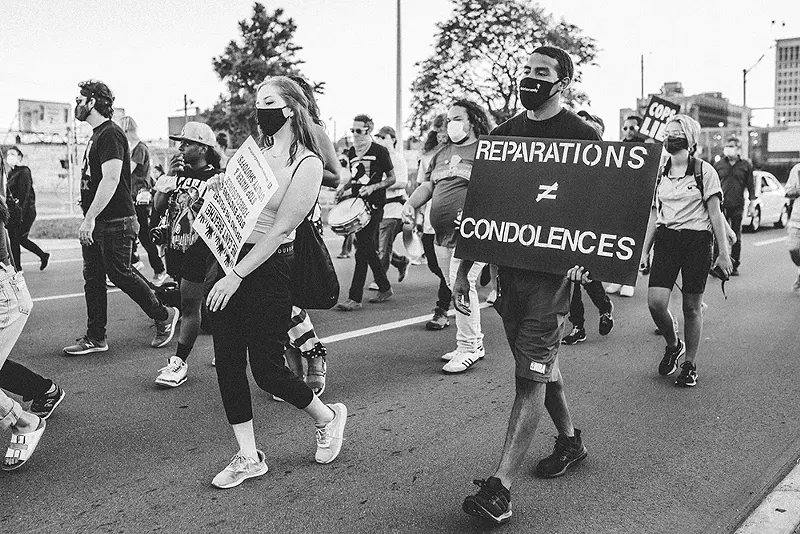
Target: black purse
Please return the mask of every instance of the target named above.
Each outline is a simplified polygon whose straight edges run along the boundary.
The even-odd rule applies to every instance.
[[[314,212],[313,207],[311,212],[303,220],[295,231],[294,250],[294,264],[292,282],[292,290],[293,304],[298,307],[306,309],[330,309],[338,302],[340,287],[336,272],[321,233],[310,219]],[[301,160],[296,168],[300,166]]]
[[[292,286],[293,305],[306,309],[330,309],[338,302],[340,287],[337,275],[330,256],[321,234],[307,216],[296,229],[294,244],[294,264]]]

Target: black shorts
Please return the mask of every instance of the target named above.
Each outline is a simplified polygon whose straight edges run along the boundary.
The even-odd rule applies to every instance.
[[[680,272],[682,279],[682,293],[687,294],[700,294],[704,293],[707,280],[713,260],[713,247],[712,234],[708,231],[686,230],[672,230],[660,225],[656,230],[654,244],[654,252],[649,279],[648,287],[659,287],[671,289],[675,283]]]
[[[196,283],[203,283],[206,279],[207,274],[216,262],[214,256],[203,240],[198,238],[196,242],[188,248],[185,252],[168,247],[166,254],[166,269],[168,274],[177,280],[185,280]]]

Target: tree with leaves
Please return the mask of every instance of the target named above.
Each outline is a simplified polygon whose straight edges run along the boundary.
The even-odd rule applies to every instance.
[[[285,17],[283,9],[277,8],[271,13],[259,2],[254,4],[252,19],[239,21],[242,42],[230,41],[222,55],[213,59],[213,69],[225,84],[228,93],[222,94],[215,105],[201,114],[203,120],[216,131],[225,129],[230,135],[231,147],[239,146],[247,137],[255,132],[254,105],[256,87],[268,76],[285,75],[301,75],[299,67],[304,62],[296,56],[302,48],[294,43],[293,38],[297,27],[292,17]],[[323,83],[312,84],[317,92],[322,92]]]
[[[455,9],[451,18],[436,25],[438,29],[433,56],[416,64],[419,74],[412,84],[412,114],[409,125],[416,130],[426,130],[433,117],[444,110],[456,98],[466,97],[482,104],[498,124],[513,116],[521,110],[518,98],[518,82],[528,57],[535,48],[542,45],[558,46],[570,53],[575,64],[573,83],[580,82],[582,66],[593,65],[597,52],[594,39],[584,36],[578,27],[561,20],[557,21],[537,4],[522,0],[455,0]],[[587,102],[588,97],[572,84],[569,93],[564,100],[568,105]]]

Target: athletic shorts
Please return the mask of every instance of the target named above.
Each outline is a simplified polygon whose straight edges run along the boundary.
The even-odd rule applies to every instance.
[[[787,246],[790,251],[795,251],[800,250],[800,228],[794,227],[789,227],[787,230]]]
[[[176,279],[185,280],[197,283],[203,283],[206,279],[207,274],[215,263],[215,257],[202,239],[198,238],[199,239],[184,252],[176,249],[168,248],[166,254],[166,269],[168,274]]]
[[[569,308],[570,294],[570,285],[565,277],[520,269],[499,266],[498,282],[499,294],[494,306],[501,315],[509,344],[515,359],[515,376],[538,382],[555,382],[561,378],[558,361],[558,353]]]
[[[675,283],[680,272],[682,279],[681,291],[685,294],[700,294],[704,293],[711,266],[713,262],[713,245],[711,232],[692,230],[672,230],[660,225],[656,230],[654,244],[654,251],[649,278],[649,287],[658,287],[671,289]]]

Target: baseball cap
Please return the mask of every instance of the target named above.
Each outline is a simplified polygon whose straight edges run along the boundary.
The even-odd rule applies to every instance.
[[[377,134],[378,135],[383,136],[388,135],[394,139],[396,139],[396,133],[395,129],[389,126],[384,126],[382,127],[381,127]]]
[[[169,136],[169,140],[180,141],[190,141],[202,144],[207,146],[214,147],[216,143],[216,138],[214,133],[210,127],[207,124],[193,121],[185,123],[180,135],[174,136],[173,135]]]

